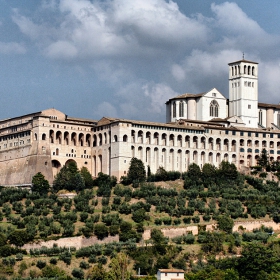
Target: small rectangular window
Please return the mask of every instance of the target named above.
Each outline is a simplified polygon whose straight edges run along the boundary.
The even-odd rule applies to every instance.
[[[248,108],[249,109],[251,109],[251,105],[249,103]]]

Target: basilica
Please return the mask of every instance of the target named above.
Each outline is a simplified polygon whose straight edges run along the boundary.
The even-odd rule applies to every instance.
[[[147,169],[149,165],[153,174],[161,166],[170,171],[187,171],[190,164],[195,163],[202,167],[206,162],[217,166],[224,160],[235,164],[240,171],[245,172],[255,165],[262,149],[266,149],[271,160],[280,160],[280,105],[274,104],[258,103],[258,63],[243,59],[228,64],[229,72],[229,99],[215,88],[203,93],[196,94],[188,93],[173,97],[166,102],[166,123],[139,121],[109,117],[104,117],[99,120],[84,119],[71,117],[55,109],[49,109],[0,121],[0,185],[9,186],[26,186],[31,184],[32,178],[37,172],[41,172],[51,184],[62,166],[74,160],[79,168],[86,166],[94,178],[100,172],[115,176],[119,179],[127,174],[131,158],[136,157],[142,160]]]

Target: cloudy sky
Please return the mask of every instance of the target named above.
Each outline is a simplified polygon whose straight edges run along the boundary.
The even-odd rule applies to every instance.
[[[97,119],[105,116],[154,121],[165,121],[165,102],[172,96],[188,92],[193,93],[205,92],[215,87],[228,98],[228,63],[241,59],[243,51],[246,59],[259,62],[259,102],[280,103],[280,23],[279,18],[280,0],[238,0],[233,2],[201,0],[30,0],[26,1],[10,0],[0,0],[0,119],[16,116],[54,107],[70,116]]]

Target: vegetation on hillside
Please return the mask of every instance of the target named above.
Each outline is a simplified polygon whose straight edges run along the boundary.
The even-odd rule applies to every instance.
[[[0,277],[6,278],[21,277],[56,277],[60,279],[133,279],[132,275],[140,269],[141,274],[154,275],[159,268],[178,268],[186,270],[186,279],[277,279],[280,269],[279,241],[275,236],[272,229],[263,226],[249,233],[243,227],[233,233],[234,220],[271,219],[277,223],[280,221],[280,198],[278,182],[263,179],[238,173],[234,165],[223,161],[218,168],[210,164],[206,164],[200,169],[198,165],[192,163],[186,173],[168,172],[161,167],[154,175],[149,171],[146,175],[143,163],[137,159],[132,159],[127,177],[122,178],[122,184],[117,184],[117,178],[101,173],[93,180],[86,168],[78,169],[74,162],[62,168],[56,178],[52,189],[40,172],[33,177],[32,191],[13,188],[1,188],[0,199]],[[51,248],[32,249],[28,252],[20,247],[25,244],[39,240],[53,240],[63,237],[71,237],[81,235],[87,238],[94,236],[101,240],[111,236],[118,236],[119,241],[95,245],[79,249],[73,248],[61,248],[55,245]],[[164,227],[183,227],[196,224],[199,233],[195,236],[192,232],[169,239],[164,236],[160,229]],[[58,197],[62,190],[75,191],[77,195],[72,199]],[[143,241],[142,236],[145,229],[151,229],[151,239]],[[205,230],[208,224],[217,225],[210,231]],[[159,181],[167,181],[160,183],[154,183]]]

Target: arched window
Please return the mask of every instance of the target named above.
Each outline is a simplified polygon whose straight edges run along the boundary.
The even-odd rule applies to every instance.
[[[218,117],[219,113],[219,106],[217,101],[215,100],[213,100],[210,104],[210,116],[213,117]]]
[[[259,124],[262,125],[262,110],[260,110],[259,113]]]
[[[184,117],[184,102],[182,101],[180,101],[179,106],[179,117]]]
[[[173,102],[173,118],[176,118],[176,104],[177,103]]]
[[[244,66],[244,74],[247,74],[246,71],[247,73],[246,68],[247,68],[245,64]]]
[[[252,67],[252,74],[254,77],[255,73],[255,69],[256,68]]]

